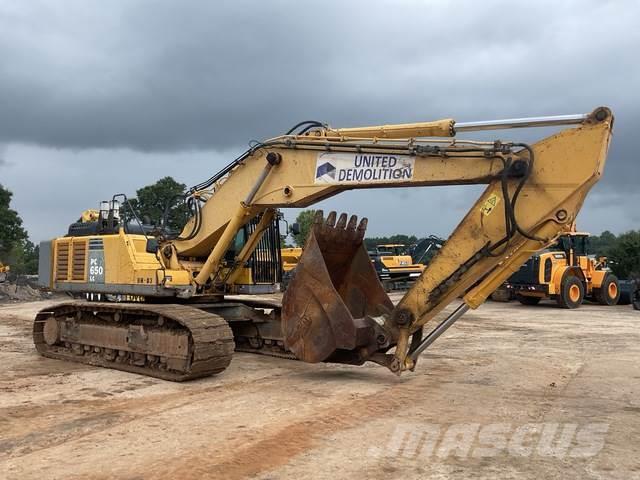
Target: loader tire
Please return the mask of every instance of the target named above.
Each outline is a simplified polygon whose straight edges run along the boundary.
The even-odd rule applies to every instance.
[[[617,305],[620,298],[620,282],[618,282],[618,277],[611,273],[608,273],[602,282],[602,286],[595,291],[593,296],[600,305]]]
[[[584,297],[584,286],[581,280],[575,276],[571,275],[565,277],[562,281],[561,291],[556,300],[559,305],[564,308],[571,309],[577,308],[582,304]]]
[[[532,305],[530,306],[536,305],[541,301],[541,297],[526,296],[522,295],[517,295],[516,297],[519,302],[524,305]]]
[[[607,274],[604,279],[601,287],[595,291],[595,295],[594,296],[597,302],[602,305],[612,306],[617,304],[620,297],[620,288],[618,278],[612,274]]]

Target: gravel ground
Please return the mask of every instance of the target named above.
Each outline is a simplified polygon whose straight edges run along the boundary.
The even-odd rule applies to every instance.
[[[114,371],[38,357],[29,338],[34,313],[52,302],[0,305],[0,479],[197,479],[363,478],[380,479],[445,478],[640,478],[640,313],[627,307],[585,306],[572,312],[550,305],[531,307],[491,302],[467,314],[424,354],[415,371],[398,378],[379,366],[311,365],[289,360],[237,353],[229,369],[221,375],[181,385]]]

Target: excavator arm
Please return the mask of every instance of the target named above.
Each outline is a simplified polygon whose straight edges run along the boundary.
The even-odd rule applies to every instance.
[[[159,257],[165,268],[188,270],[198,292],[222,292],[248,257],[278,208],[309,206],[344,191],[354,189],[473,184],[487,184],[486,188],[401,302],[394,307],[378,283],[362,242],[367,222],[332,214],[326,219],[318,217],[295,274],[283,299],[283,331],[287,347],[305,361],[377,362],[397,373],[414,368],[418,355],[469,308],[476,308],[531,255],[569,229],[587,194],[602,174],[613,125],[611,110],[601,107],[586,115],[458,125],[451,120],[416,124],[336,130],[320,124],[307,124],[302,133],[285,135],[257,144],[217,176],[194,189],[192,195],[199,207],[179,238],[163,243]],[[577,124],[532,144],[505,141],[481,142],[454,139],[456,131]],[[240,227],[261,214],[262,220],[230,268],[222,261]],[[423,339],[423,327],[460,296],[463,303]]]

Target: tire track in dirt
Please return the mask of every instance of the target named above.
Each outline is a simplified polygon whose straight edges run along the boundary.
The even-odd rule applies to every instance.
[[[178,462],[174,461],[159,468],[154,466],[142,472],[132,473],[132,477],[163,479],[173,479],[178,478],[186,480],[206,478],[219,478],[227,480],[238,480],[247,478],[285,465],[294,457],[314,447],[324,438],[337,432],[359,426],[366,422],[391,415],[411,406],[414,399],[424,395],[426,388],[436,391],[438,387],[437,383],[424,386],[424,378],[416,378],[401,384],[397,384],[377,393],[354,399],[344,400],[339,405],[320,410],[308,418],[287,425],[246,447],[213,455],[206,450],[180,457]]]
[[[10,430],[10,425],[4,422],[3,429],[5,433],[0,442],[0,461],[10,457],[15,459],[28,454],[54,447],[79,438],[99,434],[112,428],[153,417],[197,402],[206,401],[211,394],[218,393],[215,401],[222,401],[242,390],[243,394],[258,393],[263,388],[261,383],[273,381],[285,373],[273,373],[250,383],[246,380],[209,386],[193,391],[180,391],[147,396],[140,398],[85,400],[74,400],[66,403],[50,404],[43,410],[42,406],[12,407],[0,409],[0,418],[11,419],[23,428],[28,428],[33,424],[38,429],[19,436],[7,437],[6,432]],[[44,428],[42,416],[45,412],[48,417],[56,418],[58,422]]]

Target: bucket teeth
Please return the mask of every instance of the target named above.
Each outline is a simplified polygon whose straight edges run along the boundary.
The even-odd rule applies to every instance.
[[[368,219],[366,217],[361,220],[361,221],[358,227],[356,236],[359,242],[362,243],[364,236],[365,235],[368,223]]]
[[[351,231],[355,231],[357,224],[357,217],[356,215],[352,215],[349,220],[347,227],[347,230]]]
[[[314,222],[314,232],[319,242],[333,242],[348,243],[356,247],[362,243],[365,235],[368,221],[367,218],[363,218],[358,225],[358,218],[355,214],[349,218],[348,214],[343,213],[337,218],[337,212],[331,211],[324,221],[322,210],[318,210],[315,215]]]
[[[327,217],[326,221],[325,223],[327,227],[331,227],[332,229],[335,225],[336,221],[336,217],[337,215],[335,211],[331,211]]]

